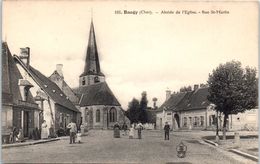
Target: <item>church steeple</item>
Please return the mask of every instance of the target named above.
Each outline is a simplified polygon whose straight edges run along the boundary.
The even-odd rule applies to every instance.
[[[97,46],[96,42],[94,26],[91,18],[91,22],[89,36],[88,44],[86,57],[84,71],[80,76],[80,86],[89,85],[93,84],[97,82],[104,81],[104,74],[101,72],[99,60]]]

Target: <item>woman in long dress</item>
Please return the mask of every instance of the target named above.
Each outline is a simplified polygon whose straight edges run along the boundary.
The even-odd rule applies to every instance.
[[[41,139],[47,139],[48,137],[48,128],[46,127],[48,127],[45,120],[44,120],[41,126],[41,130],[42,128],[41,133]]]
[[[134,138],[135,128],[134,130],[134,125],[132,125],[129,132],[129,139],[133,139]]]

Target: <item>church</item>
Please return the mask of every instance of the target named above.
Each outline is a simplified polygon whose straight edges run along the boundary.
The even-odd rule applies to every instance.
[[[101,71],[99,60],[99,58],[96,41],[94,28],[93,21],[91,21],[87,51],[86,55],[85,66],[83,72],[79,77],[79,87],[73,89],[74,93],[78,96],[79,100],[78,105],[82,115],[82,120],[81,122],[85,125],[87,125],[88,129],[109,129],[113,127],[117,121],[121,126],[124,122],[129,123],[128,118],[124,116],[124,111],[121,106],[121,105],[109,87],[105,80],[105,75]]]

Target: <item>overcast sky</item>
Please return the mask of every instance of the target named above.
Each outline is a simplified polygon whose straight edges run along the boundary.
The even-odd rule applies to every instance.
[[[152,106],[152,98],[157,97],[159,106],[165,101],[165,91],[168,87],[171,91],[177,91],[180,87],[202,83],[206,83],[209,73],[220,64],[234,59],[242,62],[243,66],[257,67],[258,63],[257,42],[258,33],[257,22],[258,2],[217,3],[207,2],[186,3],[165,1],[164,2],[112,1],[95,2],[86,1],[3,1],[3,40],[8,42],[9,48],[13,54],[19,54],[19,47],[31,47],[31,65],[49,77],[55,69],[57,64],[64,64],[63,73],[66,81],[72,88],[78,86],[79,76],[83,71],[91,19],[91,7],[93,11],[93,20],[95,29],[101,68],[106,77],[106,81],[122,105],[126,110],[128,102],[134,97],[140,99],[142,91],[147,91],[149,103]],[[176,10],[191,10],[199,12],[206,11],[226,10],[230,14],[161,14],[162,10],[170,10],[176,12]],[[146,14],[142,15],[120,14],[115,14],[115,10],[141,11],[140,10],[153,11],[152,15]]]

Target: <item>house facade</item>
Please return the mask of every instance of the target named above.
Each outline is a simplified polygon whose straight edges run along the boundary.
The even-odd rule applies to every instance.
[[[98,52],[96,43],[94,27],[92,20],[91,23],[87,51],[84,70],[83,71],[79,78],[79,87],[72,90],[79,96],[79,103],[80,109],[82,116],[82,123],[86,125],[90,129],[107,129],[112,128],[115,123],[123,124],[123,122],[129,123],[128,117],[125,117],[124,112],[120,104],[109,87],[105,80],[105,75],[101,71],[99,60]]]
[[[194,130],[198,129],[203,130],[216,130],[217,116],[218,118],[218,125],[220,129],[223,124],[223,115],[217,114],[214,109],[215,105],[208,101],[207,97],[209,94],[207,86],[203,85],[199,88],[197,84],[194,88],[194,90],[183,92],[174,93],[169,95],[169,90],[166,94],[167,99],[157,111],[156,122],[157,128],[162,129],[166,121],[170,124],[171,128],[175,130],[181,129]],[[258,108],[252,109],[247,111],[243,113],[229,115],[227,126],[228,130],[254,130],[258,129]]]
[[[48,135],[54,135],[60,129],[65,129],[68,123],[73,119],[79,124],[80,118],[80,112],[64,93],[58,86],[57,84],[53,82],[48,78],[29,64],[30,60],[30,56],[28,48],[24,56],[22,54],[18,56],[14,55],[14,59],[17,64],[16,64],[19,69],[27,80],[35,87],[32,88],[34,95],[34,99],[35,101],[43,112],[43,118],[46,122],[50,130]]]
[[[2,143],[7,143],[11,142],[10,139],[10,135],[15,129],[20,130],[20,128],[23,133],[23,137],[28,138],[32,138],[32,134],[35,129],[40,127],[40,121],[42,114],[42,110],[39,108],[37,103],[36,103],[30,90],[33,86],[28,80],[24,79],[17,66],[13,58],[6,42],[2,43],[2,44],[2,107],[1,114],[2,118],[1,122],[2,128]]]

